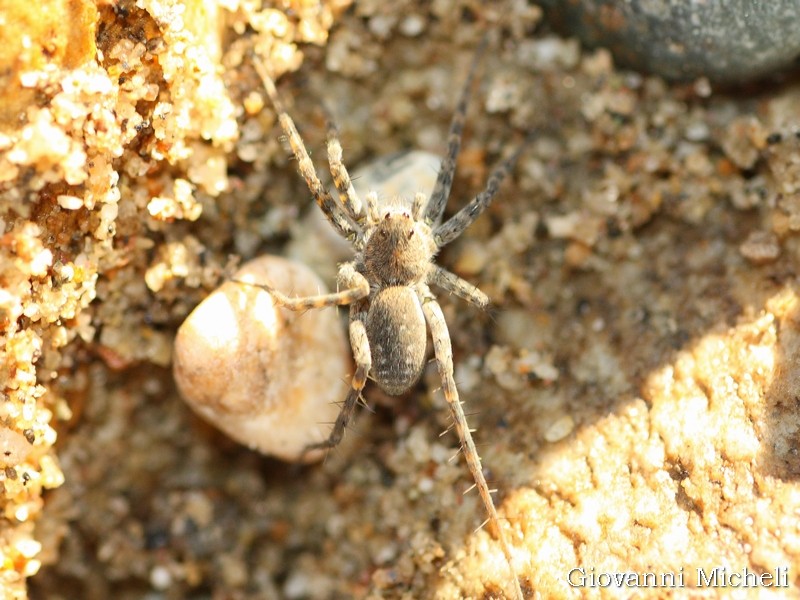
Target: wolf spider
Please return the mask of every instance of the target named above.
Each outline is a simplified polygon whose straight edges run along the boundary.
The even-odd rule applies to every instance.
[[[349,335],[356,366],[350,389],[328,439],[307,449],[329,449],[340,443],[369,376],[389,395],[399,395],[410,389],[420,378],[426,361],[427,327],[431,332],[435,357],[444,393],[466,461],[512,574],[515,596],[523,597],[512,559],[510,547],[499,524],[499,519],[454,382],[451,340],[442,310],[429,286],[434,285],[456,295],[479,308],[486,308],[490,299],[479,289],[433,262],[438,251],[461,235],[489,206],[504,179],[513,168],[522,149],[522,145],[491,172],[485,189],[447,221],[441,222],[453,180],[470,92],[485,41],[476,52],[449,128],[447,151],[430,198],[418,192],[410,204],[396,199],[387,203],[380,203],[375,192],[366,193],[364,206],[353,187],[348,172],[342,162],[342,149],[333,125],[329,124],[327,148],[330,169],[338,196],[338,203],[319,180],[310,157],[291,117],[287,113],[273,81],[261,61],[254,58],[254,64],[274,107],[297,162],[299,170],[318,205],[334,229],[355,247],[355,259],[340,265],[337,279],[339,292],[307,297],[290,297],[264,284],[240,282],[262,288],[271,294],[276,304],[291,310],[305,310],[337,305],[349,305]]]

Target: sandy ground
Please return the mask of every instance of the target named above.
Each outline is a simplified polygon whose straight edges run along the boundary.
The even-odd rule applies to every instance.
[[[513,549],[525,593],[531,598],[715,596],[733,588],[698,589],[698,569],[772,574],[775,597],[797,596],[800,570],[800,413],[798,239],[800,228],[800,88],[794,78],[722,91],[704,81],[679,85],[615,68],[611,57],[550,33],[535,8],[520,2],[439,2],[360,2],[331,18],[331,36],[322,46],[303,45],[302,67],[279,86],[320,169],[324,171],[324,102],[337,118],[348,166],[412,147],[442,154],[455,96],[488,21],[491,34],[473,104],[448,215],[481,190],[492,166],[535,128],[537,134],[489,211],[438,260],[489,294],[494,308],[485,314],[455,298],[441,297],[455,349],[456,377]],[[457,447],[440,387],[433,364],[410,394],[392,399],[368,385],[366,403],[344,442],[320,465],[291,465],[248,451],[195,416],[177,394],[170,367],[170,343],[187,313],[221,281],[231,264],[265,252],[321,243],[302,216],[317,209],[283,149],[268,105],[261,109],[255,75],[243,62],[224,71],[232,108],[239,141],[214,131],[206,144],[190,139],[191,158],[169,157],[178,137],[127,141],[112,167],[121,174],[116,228],[96,255],[96,300],[81,304],[63,326],[75,333],[52,359],[46,349],[36,365],[37,384],[47,389],[48,421],[59,440],[4,472],[6,513],[19,504],[12,483],[56,460],[65,481],[53,480],[35,517],[5,526],[4,544],[22,533],[42,544],[39,571],[27,581],[30,598],[289,598],[503,598],[508,590],[507,568],[499,545],[481,525],[483,512],[463,460],[449,461]],[[100,206],[75,209],[50,180],[37,189],[21,174],[9,184],[30,194],[4,193],[6,238],[26,222],[37,223],[44,233],[24,234],[55,251],[60,231],[75,243],[53,259],[66,264],[96,238]],[[577,577],[622,572],[683,575],[684,588],[607,588]],[[25,564],[5,551],[7,596],[24,597]],[[53,329],[23,313],[18,328],[50,341]],[[220,38],[223,57],[243,37],[230,26]],[[191,182],[195,196],[183,202],[177,179]],[[141,114],[156,110],[147,98],[133,102]],[[12,203],[39,202],[24,213]],[[7,428],[26,429],[7,415]]]

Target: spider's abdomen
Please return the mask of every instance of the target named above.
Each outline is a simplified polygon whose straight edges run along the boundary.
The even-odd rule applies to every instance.
[[[399,395],[406,391],[420,378],[425,362],[427,329],[420,302],[415,292],[410,287],[396,286],[385,288],[380,291],[371,302],[366,321],[366,327],[372,360],[371,376],[388,395]]]

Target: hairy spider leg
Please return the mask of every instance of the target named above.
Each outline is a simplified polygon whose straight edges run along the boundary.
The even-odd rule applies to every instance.
[[[339,267],[338,282],[344,289],[338,292],[327,294],[303,297],[290,297],[276,290],[267,284],[235,279],[231,281],[237,283],[257,287],[267,291],[272,297],[276,305],[294,311],[298,311],[321,308],[331,306],[350,305],[367,297],[370,292],[370,287],[366,278],[355,270],[353,263],[344,263]]]
[[[348,171],[343,162],[343,153],[337,128],[332,116],[328,112],[327,119],[328,123],[327,140],[327,153],[331,174],[342,205],[353,220],[361,226],[366,216],[365,209],[353,185]]]
[[[460,152],[461,142],[470,96],[470,92],[480,60],[488,43],[488,35],[484,37],[475,52],[466,81],[463,87],[449,127],[447,152],[442,161],[435,185],[425,212],[425,221],[432,226],[438,225],[442,218],[451,189],[454,177],[457,159]]]
[[[365,326],[366,312],[366,301],[360,301],[350,306],[350,321],[349,330],[351,346],[356,364],[356,370],[353,376],[350,389],[332,429],[328,439],[322,442],[308,446],[303,453],[317,449],[330,449],[339,444],[352,417],[364,387],[372,365],[370,347]]]
[[[448,328],[441,308],[428,288],[423,283],[418,291],[424,313],[433,341],[435,358],[442,383],[444,395],[450,409],[463,454],[478,490],[480,497],[497,536],[511,572],[517,598],[520,600],[524,599],[513,562],[510,546],[499,523],[499,518],[490,491],[483,473],[480,458],[472,437],[454,380],[452,349]]]
[[[490,301],[487,295],[474,285],[451,272],[437,265],[433,265],[428,276],[427,282],[437,286],[459,297],[480,309],[484,309],[489,305]]]
[[[485,189],[470,202],[444,223],[436,227],[434,231],[434,240],[440,248],[456,239],[480,216],[491,203],[505,178],[513,169],[521,153],[527,144],[530,136],[519,145],[512,154],[498,164],[490,175]]]
[[[362,233],[360,227],[344,208],[337,203],[321,183],[315,171],[314,166],[292,119],[286,111],[275,84],[269,75],[265,67],[259,58],[253,56],[253,64],[263,82],[266,91],[278,115],[279,121],[297,161],[299,171],[305,180],[316,202],[334,228],[342,237],[349,239],[356,235]]]

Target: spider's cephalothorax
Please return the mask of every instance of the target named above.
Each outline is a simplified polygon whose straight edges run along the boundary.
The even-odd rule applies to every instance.
[[[408,211],[391,210],[386,212],[377,224],[371,226],[363,253],[365,274],[370,282],[377,286],[410,285],[425,281],[431,266],[432,259],[437,249],[432,237],[430,228],[425,223],[414,220]]]
[[[430,284],[454,294],[480,308],[488,306],[488,297],[469,283],[432,262],[438,250],[458,237],[490,204],[503,180],[515,164],[522,146],[497,166],[490,176],[485,189],[446,222],[441,222],[453,179],[471,86],[478,62],[479,50],[471,67],[450,126],[447,151],[431,195],[417,194],[409,206],[396,199],[387,206],[379,202],[374,192],[366,194],[366,207],[356,193],[342,161],[342,149],[332,126],[328,135],[328,158],[338,198],[334,199],[320,181],[293,121],[284,108],[274,83],[259,60],[254,61],[298,163],[298,167],[318,205],[336,231],[353,243],[356,253],[354,260],[340,265],[338,279],[339,291],[331,294],[300,298],[289,297],[265,284],[255,284],[271,293],[277,304],[295,311],[335,305],[350,305],[349,333],[356,366],[349,392],[327,441],[317,444],[313,448],[331,448],[340,442],[369,376],[389,395],[403,394],[418,381],[425,363],[427,328],[431,331],[435,357],[444,393],[465,458],[513,576],[513,590],[519,600],[523,598],[510,547],[504,534],[454,382],[451,340],[442,310],[431,290]]]

